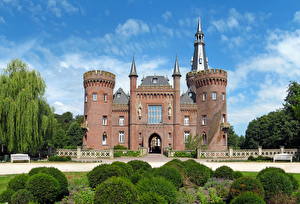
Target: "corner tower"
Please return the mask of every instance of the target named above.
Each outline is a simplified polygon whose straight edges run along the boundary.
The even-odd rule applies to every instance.
[[[197,123],[196,134],[202,136],[203,145],[207,145],[209,150],[223,150],[227,149],[227,130],[228,126],[227,119],[226,96],[227,76],[227,71],[220,69],[209,69],[206,58],[204,38],[204,34],[202,31],[200,19],[199,19],[195,36],[194,49],[194,56],[193,58],[191,72],[187,73],[186,78],[188,87],[195,92],[196,96],[197,110]]]
[[[84,126],[86,130],[86,133],[83,140],[83,144],[85,148],[102,149],[107,149],[111,146],[112,130],[112,112],[113,90],[115,83],[115,75],[109,72],[104,71],[100,70],[95,70],[84,73],[83,79],[83,83],[85,92],[84,115]]]

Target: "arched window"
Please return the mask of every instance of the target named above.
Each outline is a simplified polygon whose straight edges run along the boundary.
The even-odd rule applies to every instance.
[[[205,132],[203,132],[202,135],[203,145],[207,145],[207,136]]]
[[[223,135],[223,145],[226,146],[227,145],[226,136],[227,135]]]
[[[105,131],[102,136],[102,145],[107,145],[107,134]]]

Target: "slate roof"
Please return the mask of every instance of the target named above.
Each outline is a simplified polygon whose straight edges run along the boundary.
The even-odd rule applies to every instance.
[[[163,76],[147,76],[141,80],[141,86],[167,86],[171,85],[169,83],[169,79]],[[154,82],[156,78],[156,83],[154,83]]]
[[[183,104],[195,104],[196,102],[196,96],[194,92],[192,90],[188,89],[186,93],[185,91],[185,93],[181,95],[180,99],[180,103]]]
[[[119,88],[115,93],[113,97],[113,103],[116,104],[128,104],[129,102],[129,96],[124,92],[122,88]]]

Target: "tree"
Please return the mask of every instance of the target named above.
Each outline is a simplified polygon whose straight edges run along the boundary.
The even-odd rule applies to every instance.
[[[69,142],[67,143],[71,146],[81,146],[82,144],[82,140],[84,133],[84,132],[80,125],[77,121],[74,121],[69,127],[68,131],[67,132],[67,137]]]
[[[187,139],[187,141],[185,143],[185,149],[188,150],[195,150],[199,148],[204,148],[203,141],[203,140],[202,136],[198,135],[192,136],[191,134]]]
[[[0,75],[0,139],[10,152],[17,152],[36,153],[50,141],[53,135],[54,131],[55,118],[54,117],[53,111],[47,103],[44,97],[45,89],[46,86],[44,81],[38,72],[34,70],[29,70],[26,64],[20,60],[16,59],[10,62],[4,70],[3,74]]]
[[[284,107],[287,113],[291,115],[294,119],[299,120],[300,120],[300,84],[296,82],[292,82],[289,84],[287,97],[285,98],[285,102]]]
[[[230,126],[230,127],[227,134],[228,140],[227,139],[228,143],[227,146],[228,144],[228,146],[236,149],[240,148],[242,144],[241,143],[241,137],[238,136],[235,132],[233,126]]]

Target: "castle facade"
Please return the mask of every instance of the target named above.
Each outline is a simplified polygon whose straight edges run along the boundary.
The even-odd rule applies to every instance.
[[[136,150],[140,147],[147,147],[150,153],[161,153],[164,148],[171,148],[175,150],[184,150],[189,137],[200,136],[202,145],[206,145],[209,150],[223,150],[227,149],[227,135],[226,131],[230,125],[227,122],[226,97],[227,73],[225,70],[209,68],[205,51],[204,34],[199,20],[195,37],[191,71],[186,76],[186,80],[188,89],[185,93],[181,95],[180,84],[181,74],[177,58],[176,57],[172,76],[174,85],[170,85],[169,81],[166,77],[153,75],[144,77],[139,85],[137,84],[138,74],[136,65],[133,59],[129,75],[130,85],[130,95],[126,94],[121,87],[114,92],[116,76],[112,73],[99,70],[90,71],[85,73],[83,77],[83,83],[85,91],[84,112],[84,122],[85,134],[83,138],[83,145],[85,148],[100,149],[105,149],[112,148],[116,145],[122,145],[127,147],[132,150]]]

